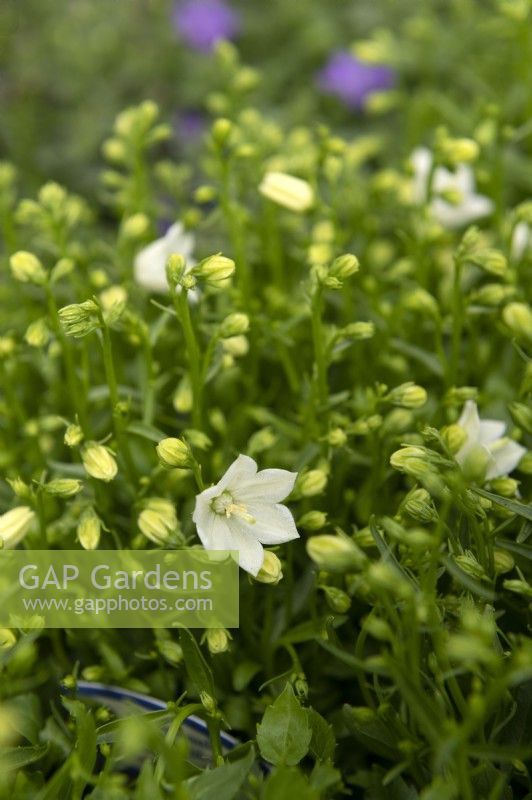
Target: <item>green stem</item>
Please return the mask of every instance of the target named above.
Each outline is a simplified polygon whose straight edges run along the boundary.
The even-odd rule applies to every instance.
[[[183,288],[174,294],[174,303],[182,328],[186,346],[188,359],[193,398],[192,419],[194,428],[202,429],[202,422],[203,386],[202,378],[201,355],[200,349],[192,323],[188,299],[187,289]]]
[[[71,344],[64,332],[60,322],[57,306],[50,286],[46,286],[46,293],[48,308],[52,323],[53,328],[61,347],[65,369],[68,391],[73,403],[79,424],[85,435],[88,435],[88,424],[85,403],[78,389],[78,383],[76,375],[75,365],[73,352]]]
[[[316,373],[316,381],[318,397],[320,405],[325,405],[328,396],[327,375],[327,367],[323,326],[322,321],[322,287],[318,285],[315,290],[312,298],[311,309],[311,321],[314,350]]]
[[[233,203],[231,199],[230,184],[230,163],[220,155],[221,181],[221,204],[229,232],[237,266],[236,275],[246,308],[249,308],[251,292],[251,273],[247,259],[246,244],[246,233]]]
[[[223,758],[220,734],[220,722],[218,718],[212,717],[208,717],[207,722],[213,757],[213,765],[217,766],[223,762]]]
[[[277,208],[273,202],[266,200],[264,206],[265,231],[266,239],[266,250],[271,270],[272,278],[275,285],[281,290],[285,285],[285,277],[283,251],[278,221],[278,212]]]
[[[148,334],[145,335],[143,343],[143,347],[145,366],[145,383],[143,395],[144,395],[143,422],[146,424],[152,424],[155,411],[155,393],[154,380],[153,357],[152,349]]]
[[[123,434],[120,421],[118,407],[119,399],[118,388],[112,350],[112,345],[109,330],[102,317],[102,338],[101,336],[105,372],[110,394],[112,420],[115,437],[120,451],[123,456],[126,469],[130,481],[134,487],[137,482],[136,469],[132,458],[127,439]]]
[[[460,359],[462,334],[464,321],[463,312],[463,301],[461,289],[461,281],[463,264],[462,259],[456,258],[454,268],[453,291],[453,318],[451,359],[449,373],[449,386],[456,385],[459,375],[459,365]]]

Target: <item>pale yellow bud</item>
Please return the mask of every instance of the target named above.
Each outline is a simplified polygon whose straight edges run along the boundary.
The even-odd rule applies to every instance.
[[[467,433],[459,424],[452,424],[441,430],[442,439],[451,454],[456,454],[466,442],[467,438]]]
[[[17,640],[15,634],[11,629],[5,628],[0,628],[0,651],[4,651],[9,650],[15,645]]]
[[[455,165],[462,163],[474,162],[478,158],[479,152],[479,146],[474,140],[466,138],[444,138],[438,145],[438,151],[442,158],[448,163]]]
[[[307,542],[306,549],[309,556],[319,569],[329,572],[338,572],[342,573],[356,570],[362,567],[366,561],[366,557],[353,540],[344,535],[329,535],[325,534],[310,537]]]
[[[425,389],[411,382],[407,382],[393,389],[389,394],[389,400],[395,405],[410,409],[422,407],[427,402],[427,393]]]
[[[124,220],[122,227],[122,234],[126,239],[135,240],[144,237],[149,230],[150,225],[150,221],[146,214],[142,213],[136,213]]]
[[[83,439],[83,432],[80,426],[76,424],[70,424],[66,429],[64,436],[64,443],[69,447],[74,447],[78,445]]]
[[[93,550],[97,549],[100,540],[101,530],[101,520],[92,508],[87,508],[82,514],[79,520],[77,528],[77,534],[79,542],[85,550]]]
[[[192,461],[190,448],[187,443],[180,439],[173,437],[169,437],[164,439],[157,445],[156,450],[161,464],[168,469],[177,468],[190,468]]]
[[[360,265],[356,256],[351,254],[345,254],[335,259],[329,270],[329,275],[338,279],[341,281],[350,277],[359,271]]]
[[[175,410],[179,413],[184,414],[188,413],[192,410],[193,402],[193,396],[191,384],[188,374],[185,374],[179,383],[173,395],[173,405]]]
[[[20,506],[14,508],[0,516],[0,547],[7,549],[13,549],[20,543],[27,533],[31,525],[35,518],[34,512],[27,506]]]
[[[164,498],[153,497],[144,502],[144,507],[138,518],[138,524],[141,531],[146,537],[157,544],[165,544],[178,527],[178,522],[175,508],[172,502]]]
[[[249,350],[249,342],[246,336],[240,335],[238,336],[232,336],[223,340],[223,348],[225,352],[234,357],[237,358],[245,356]]]
[[[118,469],[117,463],[114,457],[106,447],[95,442],[88,442],[84,447],[81,454],[84,467],[89,476],[102,481],[108,482],[114,479],[117,473]]]
[[[307,181],[282,172],[272,172],[266,173],[259,187],[259,192],[264,196],[275,203],[296,212],[305,212],[313,206],[314,202],[314,192],[311,185]]]
[[[210,654],[215,655],[226,652],[229,648],[229,642],[231,637],[228,631],[223,628],[207,629],[205,636]]]
[[[223,338],[227,338],[240,335],[246,333],[249,328],[249,318],[247,314],[236,312],[225,318],[221,324],[219,330],[219,335]]]
[[[521,302],[512,302],[503,309],[502,316],[504,321],[512,333],[521,339],[532,343],[532,310],[528,304]]]
[[[345,338],[352,338],[358,340],[362,340],[372,338],[375,332],[375,326],[373,322],[365,321],[360,321],[358,322],[351,323],[339,331],[340,335]]]
[[[283,576],[282,569],[282,565],[280,560],[274,552],[265,549],[263,563],[255,578],[260,583],[275,585],[279,583]]]
[[[195,268],[195,273],[200,278],[206,281],[206,283],[215,287],[222,283],[232,276],[235,270],[235,262],[231,259],[219,253],[204,260]]]
[[[181,646],[175,641],[168,639],[162,639],[157,642],[158,650],[166,661],[173,666],[177,666],[183,662],[183,652]]]
[[[315,531],[324,528],[327,523],[327,514],[324,512],[315,510],[308,512],[301,517],[298,522],[298,526],[306,530]]]
[[[47,273],[40,261],[35,255],[27,251],[18,251],[10,257],[10,267],[14,278],[19,281],[24,283],[28,282],[41,286],[45,284],[47,279]]]
[[[515,561],[511,554],[503,550],[495,549],[493,554],[494,564],[494,570],[496,574],[504,574],[511,571],[515,565]]]
[[[347,436],[344,430],[340,427],[333,429],[327,434],[327,441],[331,446],[336,447],[341,447],[345,445],[347,441]]]
[[[325,490],[328,479],[328,475],[324,470],[318,469],[314,469],[302,474],[298,479],[296,487],[303,497],[309,497],[319,495]]]
[[[48,494],[62,498],[69,498],[80,492],[83,487],[82,481],[75,479],[58,479],[55,479],[47,483],[44,488]]]
[[[50,334],[45,319],[41,318],[30,324],[27,329],[24,337],[27,344],[32,347],[39,348],[45,347],[49,340]]]

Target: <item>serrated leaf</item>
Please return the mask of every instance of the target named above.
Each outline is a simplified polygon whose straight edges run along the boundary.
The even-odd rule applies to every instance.
[[[255,750],[251,748],[245,757],[235,762],[224,764],[216,768],[207,770],[200,775],[187,781],[188,797],[192,800],[211,800],[215,798],[219,800],[232,800],[237,797],[253,765],[255,757]]]
[[[262,722],[257,729],[257,741],[262,756],[272,764],[293,766],[299,763],[308,751],[312,735],[307,711],[301,707],[295,695],[291,684],[287,683],[284,690],[270,706],[265,711]]]
[[[333,759],[336,743],[332,727],[315,709],[309,708],[307,711],[311,732],[310,751],[314,757],[320,761],[329,761]]]
[[[271,776],[266,783],[263,796],[264,800],[320,800],[321,795],[318,790],[309,784],[308,780],[304,774],[296,768],[282,767]]]

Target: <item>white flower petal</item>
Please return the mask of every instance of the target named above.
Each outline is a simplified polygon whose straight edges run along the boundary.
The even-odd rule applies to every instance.
[[[229,550],[236,549],[233,544],[232,532],[226,517],[214,513],[207,504],[201,503],[196,503],[196,507],[193,518],[197,528],[198,535],[205,549],[220,550]]]
[[[165,269],[166,261],[165,239],[158,239],[145,247],[136,256],[134,264],[134,273],[135,281],[149,291],[160,292],[165,292],[168,288]]]
[[[240,527],[246,525],[251,533],[263,544],[279,544],[300,538],[292,514],[286,506],[279,504],[274,505],[257,503],[248,505],[248,511],[255,520],[253,524],[249,525],[242,520],[238,520]]]
[[[503,421],[497,420],[481,420],[480,422],[478,440],[481,444],[488,445],[503,437],[506,429],[506,425]]]
[[[432,162],[432,153],[426,148],[421,147],[414,150],[410,158],[410,162],[414,172],[412,184],[412,189],[413,201],[418,204],[425,202],[427,197],[427,184]]]
[[[532,241],[531,235],[532,231],[529,225],[525,222],[521,221],[514,227],[511,244],[511,256],[513,260],[519,261],[525,254]]]
[[[234,516],[230,519],[231,541],[231,547],[227,549],[239,550],[239,564],[241,568],[255,576],[256,576],[262,565],[264,558],[264,553],[262,545],[256,537],[251,532],[250,527]]]
[[[488,468],[486,475],[486,479],[488,480],[507,475],[515,469],[526,452],[526,449],[514,441],[509,439],[500,439],[488,448],[494,459],[495,463]]]
[[[241,454],[230,466],[220,481],[218,482],[217,487],[221,492],[227,489],[233,489],[236,493],[239,487],[247,483],[256,476],[257,470],[257,464],[251,457]]]
[[[248,503],[256,501],[262,502],[277,503],[285,499],[291,492],[293,488],[298,474],[296,473],[281,469],[266,469],[258,472],[255,476],[239,487],[235,491],[239,501],[244,503]]]
[[[192,233],[187,233],[182,223],[178,222],[172,225],[167,231],[164,238],[167,254],[178,253],[182,255],[187,261],[192,255],[195,244],[195,238]]]

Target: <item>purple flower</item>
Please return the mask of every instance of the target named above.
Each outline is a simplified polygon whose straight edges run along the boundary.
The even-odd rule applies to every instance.
[[[173,19],[174,25],[187,43],[193,48],[203,52],[211,52],[219,40],[234,38],[240,27],[240,20],[237,12],[222,0],[178,0],[174,8]]]
[[[335,96],[350,108],[359,109],[363,107],[368,96],[372,93],[389,89],[394,85],[395,77],[393,70],[383,65],[374,65],[363,63],[351,55],[349,51],[338,51],[331,56],[328,62],[318,75],[318,85],[324,92]]]

